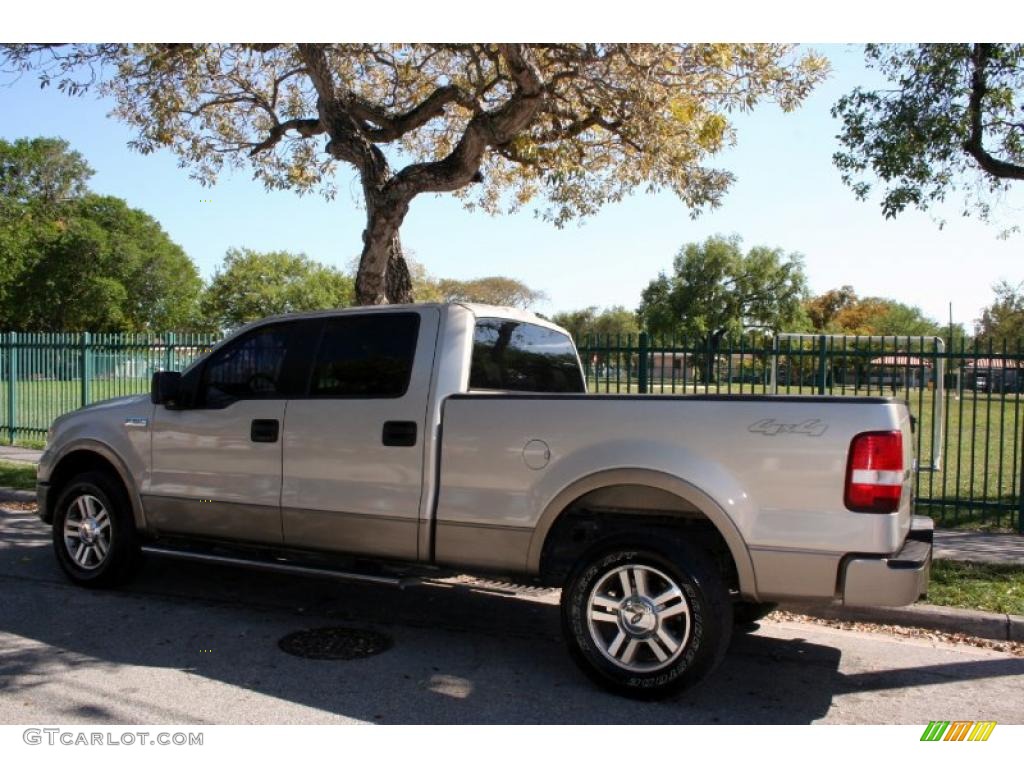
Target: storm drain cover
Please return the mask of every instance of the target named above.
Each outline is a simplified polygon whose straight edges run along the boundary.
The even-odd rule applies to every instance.
[[[368,657],[388,650],[392,645],[392,638],[387,635],[369,630],[344,627],[324,627],[294,632],[282,638],[278,644],[282,651],[303,658],[321,660],[350,660]]]

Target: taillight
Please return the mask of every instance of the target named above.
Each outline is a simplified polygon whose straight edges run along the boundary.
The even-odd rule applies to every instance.
[[[879,432],[867,432],[856,435],[851,442],[847,468],[844,499],[846,507],[852,511],[886,513],[896,511],[899,507],[904,477],[902,435],[900,431],[883,431]]]

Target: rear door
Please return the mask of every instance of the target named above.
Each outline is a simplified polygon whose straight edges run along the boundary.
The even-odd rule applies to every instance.
[[[419,511],[423,482],[426,414],[440,314],[437,308],[428,307],[397,311],[348,314],[324,319],[305,397],[290,400],[284,425],[282,509],[285,543],[296,546],[412,560],[417,558]]]

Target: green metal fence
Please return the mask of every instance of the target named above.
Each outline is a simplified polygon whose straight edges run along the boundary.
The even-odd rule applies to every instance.
[[[980,345],[928,337],[847,337],[755,334],[713,345],[641,334],[637,336],[601,336],[578,340],[591,392],[766,394],[887,395],[906,399],[916,422],[914,437],[919,466],[916,477],[918,507],[947,525],[1024,530],[1021,511],[1024,501],[1024,353],[1020,345]],[[112,397],[147,392],[153,370],[180,370],[220,339],[213,334],[36,334],[9,332],[0,334],[0,438],[7,441],[42,440],[53,418],[79,407]]]
[[[1020,343],[994,345],[931,337],[844,337],[791,334],[771,335],[755,334],[714,344],[643,335],[587,337],[578,341],[590,392],[754,394],[790,394],[848,396],[881,395],[905,399],[915,420],[914,440],[918,464],[915,486],[918,508],[946,525],[1024,531],[1021,512],[1024,501],[1024,355]]]
[[[220,338],[211,334],[160,334],[21,333],[7,332],[0,335],[0,436],[10,442],[43,439],[51,422],[61,414],[101,400],[149,391],[151,373],[158,370],[181,370]]]

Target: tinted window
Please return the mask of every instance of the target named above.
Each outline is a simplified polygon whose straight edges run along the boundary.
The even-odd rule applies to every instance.
[[[569,337],[564,334],[539,326],[510,320],[482,319],[476,323],[470,379],[470,388],[480,390],[504,390],[557,393],[561,392],[582,393],[585,389],[577,358]]]
[[[291,329],[288,324],[263,327],[252,331],[213,355],[205,366],[204,373],[203,401],[207,407],[219,408],[241,399],[269,398],[286,396],[282,386],[282,371]]]
[[[417,342],[419,319],[418,314],[392,314],[388,313],[335,318],[327,321],[314,366],[310,390],[311,396],[330,397],[396,398],[403,396],[409,385]]]

